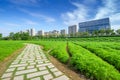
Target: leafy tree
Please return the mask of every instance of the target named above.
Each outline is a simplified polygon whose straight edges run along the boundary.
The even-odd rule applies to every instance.
[[[0,38],[2,38],[2,33],[0,33]]]
[[[12,39],[14,38],[14,32],[10,32],[12,33],[9,33],[9,38]]]
[[[99,35],[103,36],[105,34],[105,30],[103,29],[101,29],[98,31]]]

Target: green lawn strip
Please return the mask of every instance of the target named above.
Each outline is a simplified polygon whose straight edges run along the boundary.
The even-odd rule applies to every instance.
[[[68,50],[69,48],[69,51],[72,55],[71,59],[70,64],[79,71],[91,79],[102,80],[120,80],[120,75],[118,71],[114,68],[115,67],[111,65],[104,61],[100,58],[93,54],[89,51],[85,49],[78,45],[72,44],[74,43],[69,43]]]
[[[0,61],[3,61],[6,57],[10,56],[13,52],[23,47],[24,46],[22,42],[18,41],[0,41]]]

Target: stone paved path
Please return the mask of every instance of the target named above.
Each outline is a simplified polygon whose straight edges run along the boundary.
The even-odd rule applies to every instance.
[[[5,72],[2,76],[2,80],[70,80],[69,78],[60,71],[47,59],[45,55],[41,49],[38,45],[30,44],[27,45],[27,46],[17,58],[13,61]]]

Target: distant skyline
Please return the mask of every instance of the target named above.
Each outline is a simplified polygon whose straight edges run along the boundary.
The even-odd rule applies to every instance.
[[[120,1],[118,0],[0,0],[0,33],[3,33],[4,36],[6,36],[11,32],[17,32],[21,30],[27,30],[25,29],[35,28],[37,31],[40,30],[48,31],[65,29],[68,30],[68,26],[72,25],[77,24],[80,22],[82,22],[92,20],[109,17],[110,19],[112,29],[116,29],[115,30],[120,28],[120,9],[119,4],[120,6]]]

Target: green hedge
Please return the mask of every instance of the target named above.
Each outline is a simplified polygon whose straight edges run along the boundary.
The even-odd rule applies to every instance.
[[[118,71],[114,68],[115,67],[111,65],[104,61],[103,60],[92,53],[85,49],[80,46],[70,43],[69,44],[68,49],[69,47],[69,51],[72,55],[71,60],[71,62],[70,62],[72,66],[76,68],[77,70],[81,72],[85,75],[91,79],[98,80],[120,80],[120,75]]]

